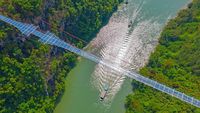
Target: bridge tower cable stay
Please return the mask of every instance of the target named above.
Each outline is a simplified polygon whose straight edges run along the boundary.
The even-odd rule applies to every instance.
[[[77,48],[67,43],[60,39],[52,33],[49,32],[43,33],[37,30],[38,27],[35,26],[31,24],[25,24],[21,22],[19,22],[4,16],[0,14],[0,20],[5,22],[15,27],[25,35],[28,36],[33,35],[39,38],[39,41],[45,44],[47,44],[55,46],[62,48],[79,55],[94,62],[99,63],[113,70],[118,72],[122,75],[124,75],[135,80],[151,87],[160,91],[168,94],[187,103],[197,107],[200,108],[200,102],[199,100],[178,91],[167,86],[150,79],[139,74],[133,71],[128,70],[122,67],[113,65],[110,61],[104,60],[102,60],[98,57],[92,54]]]

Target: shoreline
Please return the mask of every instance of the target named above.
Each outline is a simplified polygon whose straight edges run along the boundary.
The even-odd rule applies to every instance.
[[[93,37],[89,39],[92,39],[87,43],[88,44],[83,47],[80,48],[84,49],[87,48],[92,40],[93,40],[102,28],[107,25],[109,21],[112,16],[112,14],[116,12],[118,10],[118,6],[123,3],[122,1],[121,3],[120,2],[116,8],[115,7],[112,13],[111,11],[111,15],[110,13],[108,17],[106,17],[107,19],[103,21],[103,23],[100,28],[96,29],[96,31],[90,36]],[[76,64],[67,74],[65,78],[66,80],[67,78],[69,73],[76,67],[78,62],[81,62],[82,59],[79,55],[78,57],[77,55],[76,60],[74,63]],[[60,102],[65,91],[64,89],[63,93],[62,91],[61,94],[58,98],[58,100],[56,100],[56,103],[54,108],[56,108],[56,107]],[[65,89],[65,87],[63,88]]]
[[[198,6],[200,2],[189,1],[186,5],[178,11],[177,15],[169,20],[164,27],[159,38],[159,43],[151,54],[150,58],[147,64],[141,70],[140,68],[140,73],[144,75],[160,82],[178,90],[184,93],[189,94],[197,98],[198,96],[196,88],[199,87],[197,82],[199,79],[192,70],[188,70],[193,67],[185,65],[188,63],[193,63],[186,57],[195,57],[193,54],[186,52],[190,50],[190,44],[196,44],[189,41],[188,39],[193,40],[197,40],[196,35],[187,36],[187,34],[194,34],[199,32],[197,31],[193,31],[188,33],[187,29],[194,28],[191,26],[196,26],[196,24],[193,25],[193,21],[195,21],[195,16],[188,15],[194,12],[199,9],[194,6]],[[139,85],[137,82],[133,82],[134,85],[140,87],[140,89],[136,87],[134,91],[138,92],[134,94],[130,94],[127,98],[126,106],[127,112],[135,111],[139,110],[134,105],[136,100],[139,106],[144,109],[139,112],[144,112],[150,110],[154,111],[155,110],[162,112],[164,108],[164,110],[168,109],[175,112],[184,112],[184,110],[176,109],[184,106],[188,111],[198,112],[198,108],[177,99],[170,97],[171,101],[165,102],[169,97],[169,96],[158,91],[155,91],[151,88],[147,87],[143,85]],[[190,64],[192,65],[198,66],[198,64]],[[194,54],[198,54],[195,52],[194,50]],[[183,61],[180,59],[186,59]],[[186,31],[184,29],[187,27]],[[197,18],[196,22],[199,19]],[[198,46],[195,48],[198,49]],[[198,74],[198,70],[196,73]],[[142,97],[140,96],[142,93]],[[140,100],[136,98],[142,99]]]

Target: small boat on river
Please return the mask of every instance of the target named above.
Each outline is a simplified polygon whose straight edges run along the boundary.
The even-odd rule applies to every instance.
[[[103,101],[105,98],[108,92],[108,88],[109,88],[107,84],[106,86],[105,84],[104,89],[101,93],[100,96],[100,101]]]

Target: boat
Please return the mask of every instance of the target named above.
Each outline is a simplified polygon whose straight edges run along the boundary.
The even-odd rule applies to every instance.
[[[128,0],[124,3],[127,4],[128,4]]]
[[[103,101],[105,99],[107,92],[108,91],[103,90],[105,91],[101,92],[100,97],[100,101]]]
[[[130,21],[128,25],[128,28],[130,28],[132,24],[132,21]]]
[[[100,101],[103,101],[105,98],[107,94],[108,90],[108,86],[107,85],[103,88],[105,89],[101,92],[100,97]]]

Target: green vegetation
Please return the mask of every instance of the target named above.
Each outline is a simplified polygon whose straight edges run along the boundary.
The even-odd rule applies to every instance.
[[[64,90],[64,80],[67,74],[75,65],[77,56],[71,53],[63,51],[62,49],[42,44],[34,37],[27,38],[14,28],[3,22],[0,22],[0,113],[11,113],[15,112],[20,113],[43,113],[47,112],[49,113],[53,112],[55,106]],[[78,36],[85,40],[90,41],[95,34],[106,21],[122,0],[97,0],[93,1],[85,0],[0,0],[0,14],[16,19],[16,20],[36,24],[34,25],[39,25],[42,30],[51,30],[64,40],[72,42],[79,47],[84,47],[83,43],[74,39],[59,31],[57,28],[62,29]],[[50,26],[44,23],[42,19],[50,23],[52,25]]]
[[[200,99],[200,54],[200,0],[193,0],[193,2],[187,6],[188,8],[181,11],[176,18],[171,20],[165,28],[161,35],[160,42],[155,51],[151,56],[149,62],[146,67],[142,68],[140,71],[141,74],[158,81],[187,94],[195,97],[198,99]],[[200,109],[188,104],[168,95],[151,88],[140,83],[133,81],[133,93],[127,97],[126,104],[126,109],[127,107],[126,113],[200,113]]]

